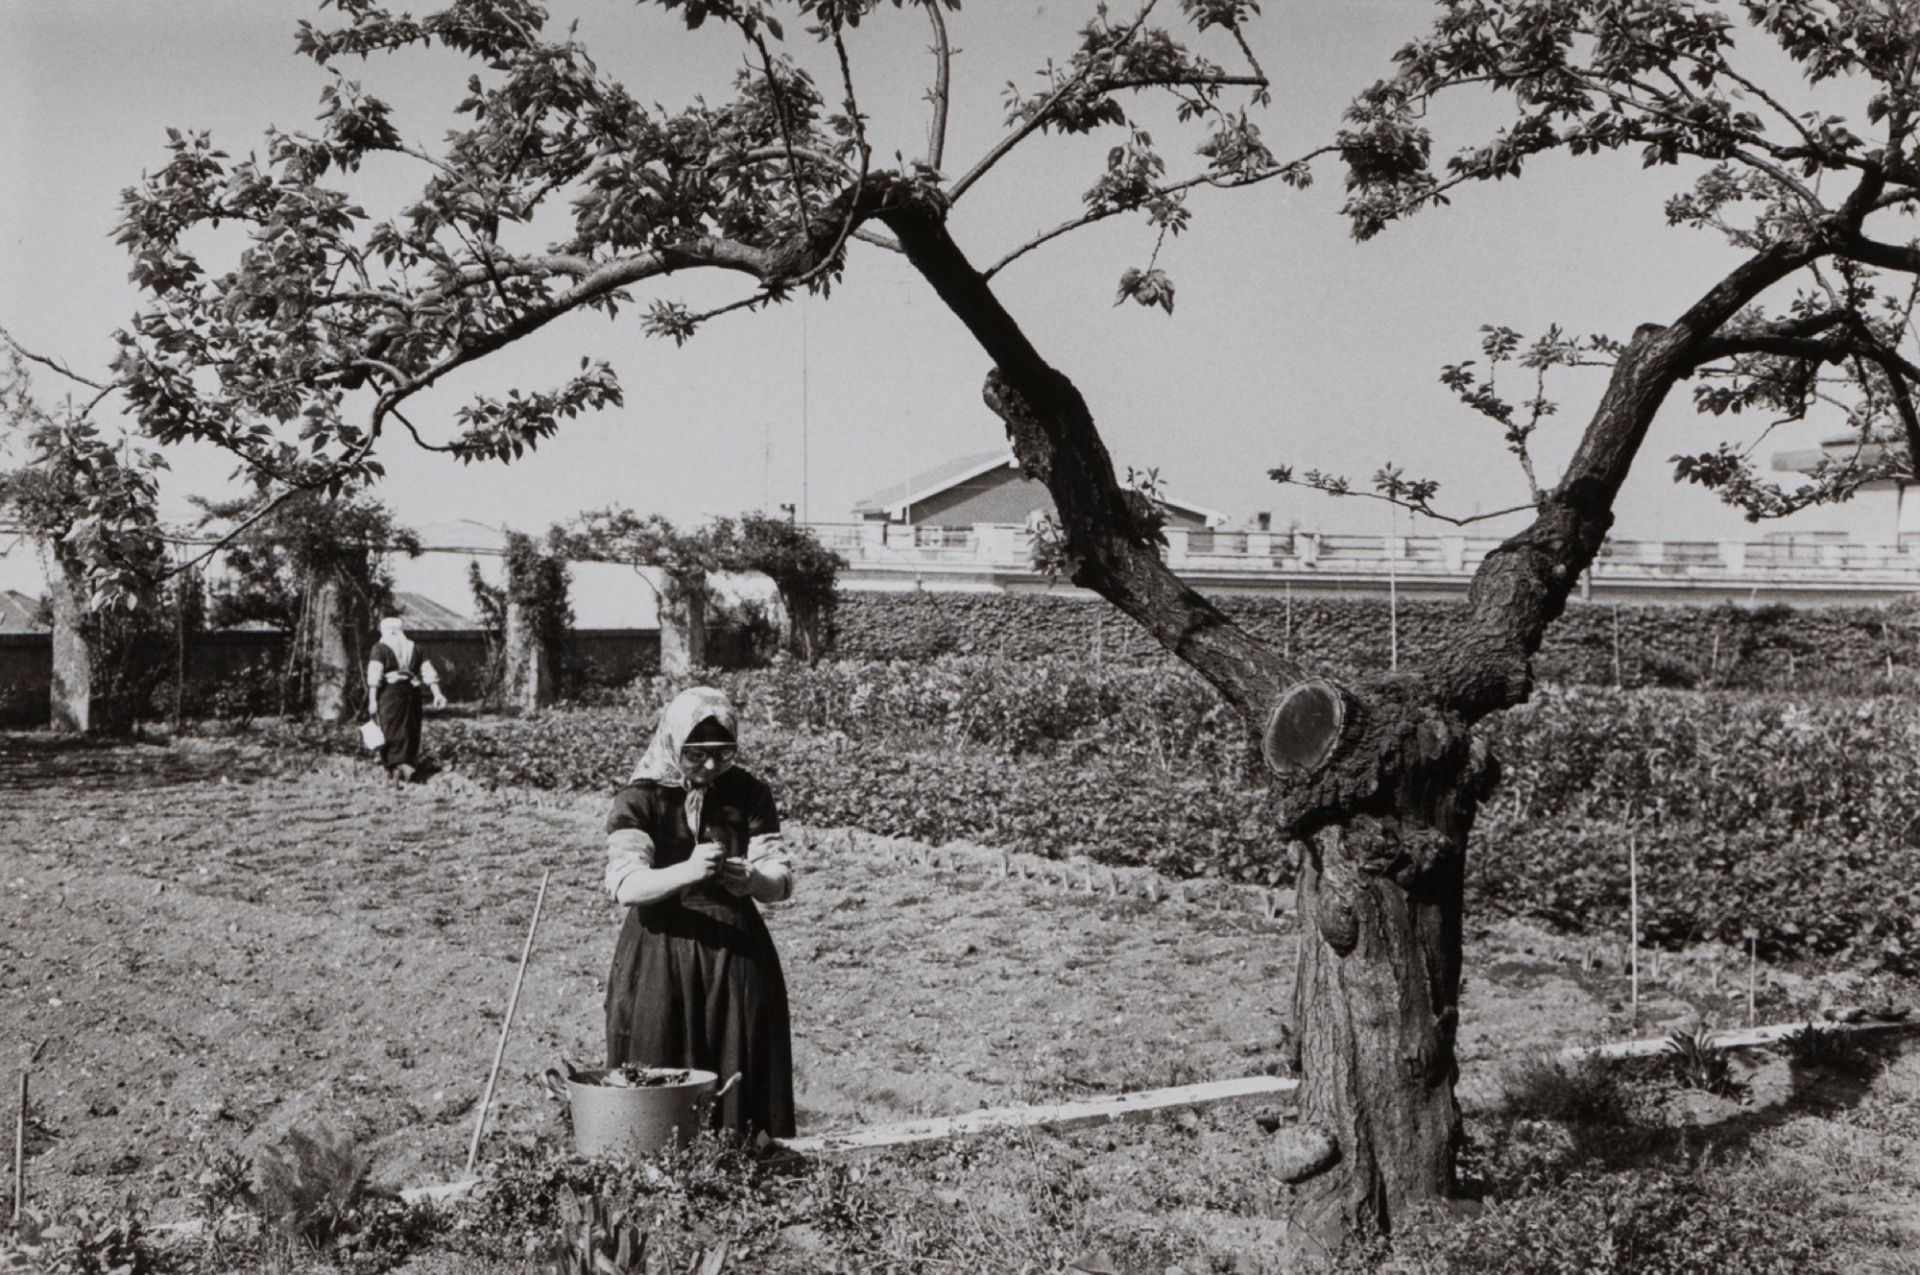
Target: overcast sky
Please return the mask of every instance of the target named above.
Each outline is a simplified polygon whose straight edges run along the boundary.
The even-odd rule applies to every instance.
[[[1623,157],[1539,162],[1525,180],[1474,189],[1365,245],[1350,240],[1335,167],[1305,193],[1278,185],[1196,195],[1194,228],[1161,252],[1179,290],[1175,315],[1112,303],[1118,273],[1146,260],[1154,241],[1145,224],[1117,219],[1068,238],[1006,270],[995,286],[1044,354],[1082,386],[1120,466],[1156,467],[1172,492],[1240,519],[1271,509],[1277,525],[1383,532],[1387,508],[1274,487],[1264,475],[1277,462],[1367,476],[1385,460],[1442,481],[1441,506],[1464,514],[1524,500],[1523,480],[1489,424],[1457,407],[1436,380],[1440,365],[1474,355],[1481,323],[1627,334],[1636,322],[1669,320],[1732,262],[1714,237],[1664,226],[1662,201],[1691,177]],[[631,317],[574,316],[435,393],[415,419],[445,421],[468,394],[558,384],[583,354],[612,360],[626,388],[626,407],[568,424],[562,436],[519,465],[466,467],[395,444],[382,496],[411,524],[467,517],[537,531],[580,510],[618,503],[684,520],[801,500],[814,520],[842,519],[855,499],[950,457],[1000,445],[1000,424],[979,402],[987,359],[898,257],[856,243],[845,283],[830,298],[717,320],[683,348],[642,336]],[[310,129],[327,73],[291,51],[296,20],[338,21],[306,0],[9,0],[0,10],[0,319],[28,346],[98,374],[137,302],[112,235],[119,191],[164,162],[164,128],[206,129],[234,153],[260,148],[263,128]],[[1250,35],[1277,88],[1263,127],[1273,151],[1287,157],[1329,139],[1351,94],[1390,71],[1392,50],[1418,33],[1432,8],[1413,0],[1274,0]],[[1003,86],[1068,53],[1090,0],[973,0],[950,19],[957,48],[949,171],[964,170],[1004,129]],[[554,0],[607,68],[645,101],[724,96],[741,48],[717,23],[697,33],[628,0]],[[1035,138],[955,208],[954,234],[978,264],[1073,214],[1116,134],[1085,141]],[[1672,486],[1667,456],[1718,438],[1679,395],[1648,442],[1620,506],[1620,537],[1717,538],[1760,534],[1702,492]],[[884,158],[924,146],[927,30],[920,15],[886,9],[853,35],[856,80]],[[403,55],[345,68],[414,127],[437,138],[470,66],[444,53]],[[1561,383],[1565,414],[1541,447],[1543,476],[1554,474],[1600,388],[1597,373]],[[420,173],[375,165],[346,184],[377,218],[394,214]],[[186,491],[221,492],[232,466],[218,456],[179,455],[165,504],[178,511]],[[740,295],[740,282],[671,281],[639,294],[707,303]],[[1172,172],[1193,171],[1189,142],[1162,135]],[[1465,137],[1470,113],[1434,121],[1444,137]],[[803,35],[803,56],[826,73]]]

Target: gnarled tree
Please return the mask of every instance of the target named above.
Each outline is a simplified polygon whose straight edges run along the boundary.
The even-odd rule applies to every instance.
[[[1656,413],[1677,381],[1723,367],[1726,410],[1764,404],[1804,368],[1842,367],[1911,437],[1910,368],[1872,289],[1875,272],[1914,273],[1916,249],[1869,235],[1868,219],[1912,208],[1912,31],[1906,9],[1795,0],[1746,5],[1751,39],[1774,41],[1812,76],[1870,88],[1861,129],[1793,112],[1736,66],[1733,20],[1718,6],[1681,0],[1445,0],[1432,33],[1402,51],[1399,72],[1361,97],[1334,146],[1347,167],[1350,214],[1363,238],[1467,182],[1516,174],[1532,154],[1644,147],[1651,164],[1699,158],[1709,169],[1674,219],[1723,228],[1740,253],[1737,265],[1674,320],[1648,324],[1617,349],[1609,387],[1564,475],[1538,492],[1531,523],[1485,560],[1454,647],[1435,665],[1349,687],[1319,681],[1230,622],[1163,565],[1152,520],[1118,480],[1082,393],[1030,340],[991,286],[996,273],[1073,230],[1125,214],[1145,217],[1156,255],[1121,277],[1121,298],[1171,310],[1173,291],[1156,246],[1188,225],[1194,192],[1277,180],[1305,185],[1315,155],[1276,159],[1254,121],[1270,90],[1249,36],[1253,0],[1148,0],[1122,20],[1100,9],[1034,93],[1012,92],[1003,136],[964,167],[946,156],[949,46],[945,0],[653,0],[693,24],[730,23],[748,56],[727,100],[663,111],[604,74],[531,0],[461,0],[419,19],[361,0],[334,0],[334,27],[302,26],[301,51],[328,67],[420,43],[477,63],[456,132],[433,149],[400,133],[382,101],[343,77],[328,91],[321,135],[270,134],[265,162],[231,160],[203,135],[175,134],[168,164],[127,195],[123,235],[150,300],[122,341],[118,380],[152,437],[214,441],[285,483],[368,477],[389,432],[467,460],[514,458],[577,412],[621,399],[612,370],[590,360],[556,389],[474,399],[446,437],[415,426],[406,413],[413,397],[565,316],[644,300],[646,329],[682,342],[710,318],[656,292],[668,275],[703,268],[742,278],[741,310],[827,287],[865,245],[901,253],[992,362],[984,390],[1027,472],[1052,492],[1072,580],[1103,595],[1209,680],[1263,737],[1274,773],[1274,853],[1304,840],[1299,896],[1304,942],[1294,1005],[1303,1055],[1302,1122],[1278,1137],[1275,1165],[1301,1187],[1296,1222],[1316,1237],[1391,1225],[1451,1191],[1460,1124],[1453,1094],[1465,843],[1495,766],[1471,731],[1476,720],[1527,698],[1532,653],[1607,534],[1612,504]],[[1118,136],[1074,216],[983,264],[949,232],[950,209],[984,189],[1004,157],[1044,136],[1107,129]],[[931,37],[929,144],[901,169],[875,164],[845,29],[882,15],[924,23]],[[1424,118],[1437,98],[1463,86],[1490,87],[1515,106],[1513,125],[1433,172]],[[419,162],[419,195],[390,218],[373,221],[325,178],[377,152]],[[1170,98],[1176,123],[1199,134],[1188,170],[1174,172],[1136,116],[1136,102]],[[213,221],[239,228],[244,241],[225,269],[206,269],[186,235]],[[787,51],[782,16],[811,24],[819,81]],[[1808,283],[1777,315],[1758,303],[1796,272]],[[257,424],[299,420],[304,448]],[[1738,466],[1702,469],[1726,487]]]

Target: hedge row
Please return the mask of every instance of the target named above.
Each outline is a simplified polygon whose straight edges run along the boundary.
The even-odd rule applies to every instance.
[[[1536,664],[1541,681],[1566,684],[1808,690],[1890,675],[1911,685],[1920,659],[1920,612],[1914,604],[1844,607],[1619,605],[1574,601],[1548,631]],[[955,654],[1044,659],[1062,651],[1085,652],[1093,663],[1166,664],[1170,657],[1138,626],[1103,603],[1069,595],[848,592],[839,597],[835,620],[834,653],[845,659],[924,660]],[[1395,642],[1402,665],[1424,661],[1450,646],[1465,613],[1459,600],[1400,600],[1392,626],[1384,596],[1313,596],[1224,596],[1215,600],[1232,619],[1272,645],[1312,659],[1330,673],[1346,675],[1387,669]]]
[[[1482,812],[1469,861],[1470,904],[1476,911],[1531,915],[1600,935],[1625,933],[1629,828],[1640,855],[1644,930],[1655,941],[1740,940],[1751,928],[1769,953],[1841,953],[1911,967],[1920,951],[1920,706],[1900,698],[1799,701],[1780,696],[1662,691],[1552,691],[1486,726],[1506,766],[1503,786]],[[922,664],[854,663],[718,675],[747,714],[748,764],[773,783],[790,818],[934,842],[962,839],[1038,854],[1276,885],[1291,876],[1290,849],[1275,837],[1267,792],[1246,760],[1244,735],[1204,685],[1182,671],[952,658]],[[679,685],[654,678],[628,688],[625,703],[518,720],[434,723],[428,746],[450,768],[498,783],[612,792],[640,753],[660,706]]]

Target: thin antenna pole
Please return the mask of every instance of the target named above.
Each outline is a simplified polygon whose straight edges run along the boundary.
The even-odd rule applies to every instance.
[[[801,405],[802,427],[802,462],[800,510],[800,522],[805,523],[810,521],[809,504],[809,463],[810,419],[809,328],[807,299],[803,294],[800,305],[802,325],[802,397]]]

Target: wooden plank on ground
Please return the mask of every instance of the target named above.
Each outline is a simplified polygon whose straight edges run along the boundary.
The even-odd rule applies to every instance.
[[[953,1116],[878,1125],[842,1133],[785,1139],[783,1145],[792,1151],[821,1156],[847,1155],[1001,1129],[1039,1126],[1061,1128],[1141,1118],[1158,1111],[1204,1106],[1229,1101],[1290,1096],[1300,1083],[1296,1079],[1265,1076],[1243,1078],[1115,1095],[1059,1104],[986,1108]]]
[[[1565,1048],[1554,1056],[1561,1061],[1576,1061],[1586,1058],[1611,1059],[1657,1055],[1667,1051],[1671,1035],[1658,1038],[1618,1042],[1596,1046]],[[1709,1044],[1721,1049],[1746,1048],[1775,1043],[1802,1030],[1809,1022],[1801,1021],[1719,1033],[1708,1033]],[[1920,1023],[1902,1021],[1850,1023],[1818,1022],[1813,1024],[1823,1029],[1862,1034],[1920,1029]]]

